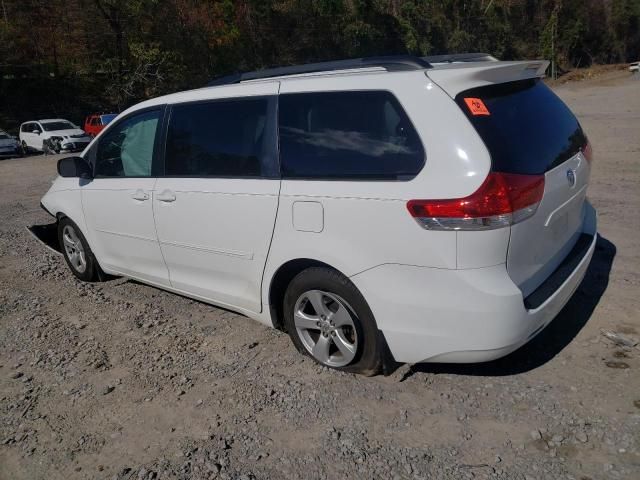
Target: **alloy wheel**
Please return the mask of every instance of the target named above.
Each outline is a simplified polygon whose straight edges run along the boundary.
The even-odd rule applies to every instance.
[[[62,238],[66,255],[70,263],[78,273],[84,273],[87,267],[86,256],[84,248],[80,239],[71,225],[65,225],[63,231]]]
[[[294,307],[294,321],[297,334],[306,349],[318,362],[331,367],[343,367],[352,362],[356,355],[358,347],[358,336],[354,321],[354,315],[353,310],[344,299],[334,294],[319,290],[310,290],[299,296]]]

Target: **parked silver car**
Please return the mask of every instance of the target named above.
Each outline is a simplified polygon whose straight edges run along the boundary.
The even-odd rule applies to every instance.
[[[0,157],[9,157],[22,156],[24,152],[22,147],[20,143],[17,138],[9,134],[3,130],[0,130]]]

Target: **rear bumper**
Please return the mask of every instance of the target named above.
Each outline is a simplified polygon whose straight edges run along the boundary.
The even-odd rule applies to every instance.
[[[426,362],[468,363],[494,360],[510,353],[529,341],[554,319],[575,292],[585,275],[594,251],[597,239],[595,211],[589,205],[583,227],[584,234],[591,236],[588,245],[559,281],[556,277],[555,291],[546,292],[542,302],[534,308],[527,308],[522,293],[508,275],[505,264],[484,268],[461,270],[451,270],[399,265],[383,265],[353,276],[352,280],[367,300],[385,337],[394,359],[399,362],[413,363]]]

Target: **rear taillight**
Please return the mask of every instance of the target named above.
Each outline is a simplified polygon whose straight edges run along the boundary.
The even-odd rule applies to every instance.
[[[581,150],[583,155],[589,164],[592,164],[593,158],[593,152],[592,147],[589,141],[587,139],[587,141],[584,145]]]
[[[466,197],[455,199],[427,200],[411,200],[406,204],[410,213],[420,225],[427,229],[434,230],[485,230],[505,227],[521,221],[532,216],[535,212],[543,196],[544,190],[544,175],[525,175],[491,172],[478,190]]]

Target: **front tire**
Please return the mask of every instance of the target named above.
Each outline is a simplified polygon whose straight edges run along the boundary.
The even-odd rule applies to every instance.
[[[363,296],[349,279],[333,269],[322,267],[312,267],[301,272],[289,284],[283,302],[285,327],[297,349],[313,358],[319,364],[345,372],[373,375],[377,373],[381,365],[382,355],[378,340],[378,330],[372,313]]]
[[[75,223],[68,218],[62,218],[58,224],[58,239],[66,262],[73,274],[79,279],[86,282],[94,281],[99,278],[99,267],[95,258],[85,238],[80,230]]]

